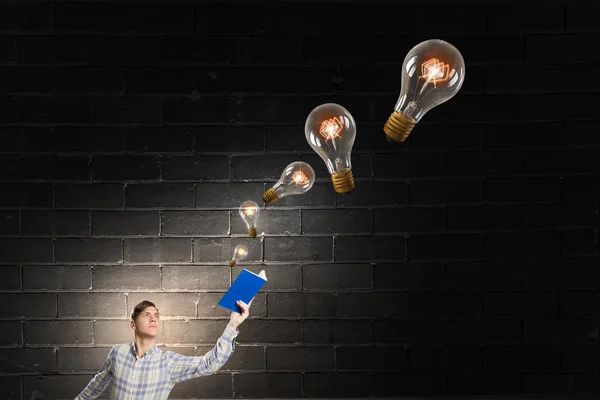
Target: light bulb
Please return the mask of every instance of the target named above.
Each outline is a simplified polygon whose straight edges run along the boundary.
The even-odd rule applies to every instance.
[[[315,175],[314,171],[310,165],[301,161],[296,161],[286,166],[280,178],[276,184],[265,192],[263,196],[264,201],[268,203],[273,203],[279,199],[288,195],[295,195],[302,194],[310,190],[314,183],[315,179]]]
[[[229,261],[229,266],[231,267],[235,266],[237,262],[242,260],[246,258],[248,254],[248,250],[246,246],[242,245],[239,245],[235,247],[233,256],[232,260]]]
[[[310,146],[324,161],[331,176],[334,188],[337,193],[347,193],[354,189],[354,182],[351,168],[351,152],[356,134],[356,126],[353,116],[343,107],[334,103],[325,103],[312,110],[305,123],[305,136]]]
[[[249,200],[243,202],[239,208],[239,213],[242,219],[245,223],[247,227],[249,236],[253,238],[257,236],[257,223],[260,212],[259,206],[254,202]]]
[[[393,112],[384,126],[384,131],[389,139],[402,142],[407,138],[414,126],[429,110],[445,102],[454,96],[462,86],[465,75],[465,67],[462,55],[456,48],[447,42],[437,39],[432,39],[420,43],[411,49],[405,58],[402,67],[401,92]]]

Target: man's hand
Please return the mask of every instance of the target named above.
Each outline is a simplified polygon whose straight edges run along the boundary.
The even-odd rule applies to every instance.
[[[231,315],[229,324],[234,328],[237,329],[240,324],[249,316],[249,308],[252,303],[253,299],[247,304],[242,301],[236,301],[236,304],[241,308],[242,312],[240,313],[233,311]]]

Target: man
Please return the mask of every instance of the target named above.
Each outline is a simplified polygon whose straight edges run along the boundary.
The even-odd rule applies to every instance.
[[[160,400],[167,399],[170,392],[176,383],[217,372],[226,362],[234,350],[234,340],[239,333],[238,327],[248,316],[252,300],[247,304],[241,301],[236,302],[242,312],[232,312],[229,322],[214,348],[201,357],[184,356],[173,352],[160,350],[156,345],[156,338],[160,324],[160,314],[154,303],[144,300],[135,306],[131,316],[130,326],[134,330],[135,338],[133,343],[116,345],[110,351],[103,365],[84,390],[77,396],[76,400],[96,399],[112,381],[110,399],[145,400]]]

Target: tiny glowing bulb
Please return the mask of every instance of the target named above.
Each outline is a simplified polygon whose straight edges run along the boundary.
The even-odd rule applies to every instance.
[[[229,261],[229,266],[231,267],[235,266],[237,262],[242,260],[246,258],[248,254],[248,250],[246,246],[242,245],[239,245],[235,247],[233,256],[232,260]]]
[[[278,182],[271,188],[264,193],[263,198],[267,203],[273,203],[283,197],[290,195],[296,195],[305,193],[312,188],[315,180],[315,173],[311,166],[304,162],[298,161],[289,164],[284,170]]]
[[[242,219],[245,223],[248,230],[249,237],[255,238],[257,234],[257,222],[259,217],[260,211],[259,206],[254,202],[249,200],[242,203],[239,208],[239,214]]]

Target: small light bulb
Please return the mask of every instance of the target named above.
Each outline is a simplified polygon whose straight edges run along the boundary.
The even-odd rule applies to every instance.
[[[246,258],[248,254],[248,250],[246,246],[242,245],[239,245],[235,247],[233,256],[232,260],[229,261],[229,266],[231,267],[235,266],[237,262],[242,260]]]
[[[390,140],[402,142],[406,139],[417,122],[431,109],[445,102],[454,96],[462,86],[465,75],[465,67],[463,57],[455,47],[445,41],[437,39],[432,39],[420,43],[411,49],[405,58],[402,67],[402,83],[401,92],[392,114],[387,121],[384,127],[384,132]]]
[[[315,175],[314,171],[310,165],[302,161],[298,161],[289,164],[284,170],[280,178],[276,184],[265,192],[263,196],[264,201],[268,203],[273,203],[279,199],[288,195],[296,195],[305,193],[312,188],[315,180]]]
[[[260,211],[259,206],[254,202],[249,200],[244,202],[240,205],[239,210],[240,216],[245,223],[247,227],[249,236],[253,238],[257,236],[257,222],[259,217]]]
[[[305,136],[308,143],[311,147],[324,161],[331,176],[334,188],[337,193],[346,193],[354,190],[354,181],[351,166],[351,152],[356,134],[356,126],[353,116],[343,107],[334,103],[327,103],[319,106],[312,110],[305,123]]]

